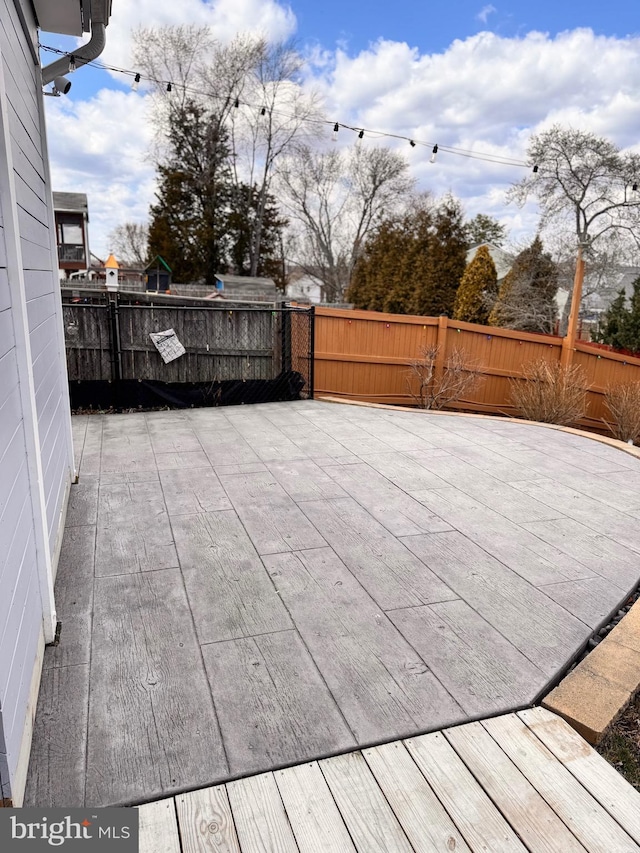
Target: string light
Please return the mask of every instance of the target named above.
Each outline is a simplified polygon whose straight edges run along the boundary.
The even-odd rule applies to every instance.
[[[409,143],[411,147],[419,146],[432,148],[432,156],[430,162],[435,163],[435,156],[439,151],[467,158],[500,165],[522,168],[530,168],[530,163],[522,159],[469,150],[410,138],[401,134],[397,134],[369,129],[361,129],[370,137],[402,140]],[[132,70],[106,64],[99,61],[91,61],[83,64],[132,77],[133,78],[132,89],[136,90],[136,83],[142,80],[162,86],[166,86],[166,91],[170,93],[176,84],[151,77],[144,76]],[[335,142],[340,127],[358,132],[360,128],[337,122],[334,123],[327,119],[307,117],[304,122],[311,124],[324,125],[334,124],[333,137]],[[66,51],[46,45],[40,44],[40,49],[59,55],[67,55]],[[202,95],[202,91],[179,83],[177,87],[186,93],[197,95]],[[283,110],[270,109],[272,114],[292,119],[296,117]],[[267,112],[264,106],[260,111],[261,116]],[[234,105],[238,108],[240,104],[236,97]],[[533,172],[538,172],[538,167],[534,166]]]
[[[364,136],[364,131],[362,128],[358,134],[358,139],[360,139],[361,140]]]
[[[632,186],[632,190],[633,192],[637,192],[638,190],[638,184],[634,182]]]
[[[336,142],[339,130],[339,124],[336,122],[333,129],[332,141]]]
[[[261,116],[264,116],[266,113],[266,108],[267,107],[263,106],[260,112]]]
[[[439,149],[438,144],[435,144],[432,150],[432,155],[430,159],[430,163],[435,163],[437,158],[438,151]]]
[[[234,108],[238,109],[240,105],[240,102],[238,97],[236,97],[234,103]]]
[[[137,73],[136,72],[134,80],[131,86],[131,88],[134,92],[138,92],[139,85],[141,78],[141,74]]]
[[[69,56],[69,73],[75,72],[77,66],[76,65],[76,60],[74,55]]]

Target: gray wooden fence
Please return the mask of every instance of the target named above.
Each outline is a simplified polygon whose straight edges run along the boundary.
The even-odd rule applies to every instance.
[[[303,370],[307,380],[312,369],[311,353],[313,312],[292,308],[229,308],[182,305],[127,304],[115,296],[86,299],[63,295],[63,311],[66,339],[68,373],[70,381],[133,379],[172,382],[210,382],[233,380],[273,379],[284,370]],[[173,328],[186,350],[186,354],[166,365],[150,339],[150,333],[162,331]]]

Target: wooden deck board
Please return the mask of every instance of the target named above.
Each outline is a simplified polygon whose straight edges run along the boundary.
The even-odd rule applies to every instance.
[[[560,718],[540,708],[525,711],[351,753],[176,796],[174,809],[171,799],[140,808],[143,853],[295,853],[554,853],[638,852],[640,795]],[[155,832],[160,836],[155,848],[152,843]]]

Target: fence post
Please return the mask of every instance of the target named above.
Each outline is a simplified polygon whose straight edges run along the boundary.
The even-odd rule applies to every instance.
[[[282,372],[288,372],[292,370],[291,345],[291,311],[296,309],[286,308],[281,308],[281,350]]]
[[[313,399],[314,395],[315,365],[315,307],[312,305],[309,309],[309,319],[310,323],[309,338],[309,399]]]
[[[117,294],[115,298],[108,298],[109,314],[111,334],[111,350],[112,372],[112,379],[115,383],[122,379],[122,369],[121,346],[117,300]]]
[[[440,315],[438,319],[437,344],[437,350],[434,368],[434,379],[437,384],[441,381],[444,373],[444,368],[446,353],[446,348],[448,324],[448,317],[445,315]]]
[[[580,306],[585,269],[585,265],[582,253],[582,245],[579,245],[578,252],[570,312],[568,323],[567,332],[562,342],[561,363],[562,367],[567,367],[573,362],[573,354],[575,346],[579,312]]]

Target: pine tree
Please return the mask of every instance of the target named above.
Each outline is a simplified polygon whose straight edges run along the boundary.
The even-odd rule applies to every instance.
[[[484,243],[489,243],[500,248],[504,243],[507,236],[507,228],[496,219],[483,213],[479,213],[465,224],[465,233],[470,246],[478,245]]]
[[[506,327],[516,330],[547,333],[552,332],[557,313],[557,307],[555,299],[558,287],[557,269],[550,256],[545,252],[540,239],[537,235],[532,244],[519,253],[503,282],[488,320],[490,325]]]
[[[497,293],[497,275],[495,265],[486,245],[481,245],[466,268],[456,295],[453,314],[454,319],[471,323],[486,324],[491,305],[495,300]]]
[[[621,289],[601,319],[595,339],[614,347],[636,353],[640,351],[640,277],[633,282],[633,293],[628,308],[625,290]]]
[[[449,195],[444,198],[435,214],[433,227],[429,239],[428,252],[422,256],[415,296],[412,307],[412,312],[424,316],[452,315],[455,295],[465,270],[468,246],[463,218],[463,211],[459,201]]]

